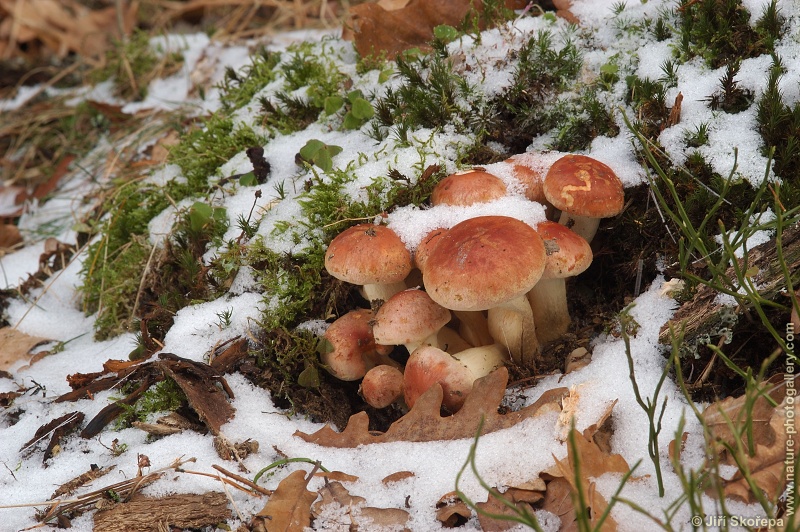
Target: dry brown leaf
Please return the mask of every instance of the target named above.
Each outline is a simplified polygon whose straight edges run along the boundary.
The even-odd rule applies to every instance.
[[[583,347],[578,347],[568,354],[566,358],[565,369],[564,373],[565,375],[583,368],[589,365],[592,359],[592,353]]]
[[[307,487],[311,475],[306,478],[305,472],[298,469],[282,480],[263,509],[254,517],[261,520],[267,532],[303,532],[304,528],[310,526],[311,520],[311,506],[317,497],[316,493],[309,491]]]
[[[597,422],[586,428],[583,433],[584,437],[598,445],[601,451],[610,454],[612,450],[610,440],[613,435],[612,414],[613,409],[619,400],[614,400],[607,408],[600,417]]]
[[[52,341],[47,339],[28,335],[16,329],[9,327],[0,328],[0,370],[6,370],[19,361],[24,360],[30,360],[31,356],[29,353],[34,347]]]
[[[369,416],[363,411],[350,417],[347,426],[340,434],[327,425],[311,435],[296,430],[295,435],[306,441],[329,447],[352,448],[366,444],[399,441],[428,441],[473,438],[482,418],[484,434],[510,427],[525,419],[539,415],[543,406],[559,402],[567,392],[566,388],[559,388],[547,391],[535,403],[515,412],[504,414],[498,413],[498,407],[503,397],[508,380],[508,369],[502,367],[475,382],[473,390],[467,398],[463,407],[452,416],[442,417],[440,413],[443,393],[440,385],[435,385],[423,394],[407,414],[393,423],[385,433],[375,433],[369,430]]]
[[[315,473],[314,477],[320,477],[328,479],[329,481],[348,482],[355,482],[359,480],[359,477],[352,475],[350,475],[340,471],[336,471],[324,472],[325,471]]]
[[[747,396],[734,398],[730,397],[712,404],[703,413],[703,417],[708,425],[712,436],[711,448],[716,452],[719,462],[726,465],[737,466],[737,457],[729,449],[736,449],[739,443],[745,451],[744,459],[753,481],[766,495],[768,499],[774,500],[783,489],[785,484],[785,476],[784,467],[786,458],[788,438],[785,423],[786,401],[786,388],[783,375],[777,375],[766,383],[769,397],[779,404],[777,408],[773,407],[763,395],[756,398],[752,406],[753,441],[755,450],[751,457],[748,451],[749,444],[747,436],[740,436],[747,421]],[[728,497],[750,503],[756,501],[748,482],[744,477],[740,468],[729,480],[721,479],[724,494]],[[710,495],[717,496],[716,490],[709,490]]]
[[[407,471],[399,471],[386,476],[382,480],[382,484],[386,485],[403,480],[407,478],[411,478],[415,476],[413,472]]]
[[[454,490],[446,494],[440,498],[436,505],[436,518],[441,522],[444,527],[451,528],[457,527],[463,525],[472,515],[472,511],[460,498]]]
[[[627,462],[619,455],[606,453],[596,444],[574,429],[570,433],[575,443],[568,445],[568,455],[565,461],[556,459],[555,467],[542,474],[546,478],[554,478],[548,483],[543,508],[561,517],[562,521],[562,530],[576,530],[573,496],[578,493],[579,486],[584,502],[586,500],[590,523],[595,527],[607,507],[607,501],[595,490],[595,483],[590,479],[599,477],[606,473],[626,473],[630,470]],[[608,516],[604,521],[601,531],[615,531],[618,525]],[[580,487],[576,481],[575,463],[580,463]]]
[[[114,7],[93,10],[74,0],[0,0],[0,18],[11,19],[11,30],[4,41],[3,57],[8,58],[20,52],[19,43],[31,48],[39,42],[60,57],[66,56],[70,51],[84,56],[101,57],[109,47],[112,36],[119,38],[118,13]],[[134,26],[138,9],[138,2],[122,2],[121,18],[124,33],[129,34]]]
[[[12,250],[23,241],[19,230],[16,225],[0,223],[0,256],[6,252]]]
[[[365,56],[385,52],[388,58],[393,58],[400,52],[415,47],[426,49],[430,48],[427,43],[433,39],[433,28],[439,25],[458,26],[473,9],[478,14],[482,13],[483,5],[481,0],[382,0],[376,3],[365,3],[351,7],[349,13],[350,19],[345,25],[342,35],[343,39],[352,40],[360,55]],[[507,0],[506,6],[516,9],[523,3],[518,0]]]
[[[364,506],[366,501],[363,497],[351,495],[347,489],[338,481],[333,481],[328,483],[319,490],[321,499],[312,506],[312,514],[318,519],[322,514],[326,506],[333,504],[347,508],[350,521],[349,525],[353,529],[366,530],[371,527],[385,527],[404,526],[410,516],[404,510],[392,508],[379,508]]]

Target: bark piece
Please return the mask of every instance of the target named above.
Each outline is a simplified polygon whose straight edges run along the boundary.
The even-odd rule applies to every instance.
[[[136,495],[128,502],[115,504],[112,508],[96,512],[94,519],[94,526],[96,531],[111,532],[158,532],[175,527],[179,529],[189,528],[193,529],[216,525],[230,518],[232,513],[228,508],[228,500],[225,494],[220,492],[208,492],[203,494],[178,494],[160,498],[155,498]]]
[[[59,444],[63,437],[76,428],[83,422],[84,414],[76,411],[68,413],[39,427],[35,433],[32,439],[25,443],[19,451],[27,450],[40,441],[50,436],[49,442],[45,450],[42,463],[46,465],[46,461],[53,456],[57,445]]]
[[[484,419],[483,434],[510,427],[525,419],[541,414],[540,409],[549,404],[557,404],[567,392],[567,388],[556,388],[547,392],[533,404],[518,411],[505,414],[498,413],[498,407],[503,397],[508,380],[507,368],[501,368],[484,377],[477,380],[463,407],[452,416],[442,417],[440,413],[443,395],[441,386],[436,384],[423,394],[407,414],[393,423],[385,433],[370,432],[368,416],[364,411],[351,416],[345,429],[340,433],[335,431],[328,425],[311,435],[296,430],[295,435],[306,441],[329,447],[351,448],[366,444],[399,441],[428,441],[473,438],[481,420]]]

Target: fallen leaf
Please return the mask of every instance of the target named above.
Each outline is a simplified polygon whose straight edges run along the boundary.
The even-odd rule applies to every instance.
[[[18,244],[22,243],[23,240],[19,230],[16,225],[0,223],[0,256],[5,253],[10,251],[16,248]]]
[[[0,328],[0,370],[7,370],[19,361],[23,360],[27,361],[31,358],[30,351],[35,347],[51,341],[47,339],[28,335],[16,329],[9,327]]]
[[[790,446],[786,426],[787,396],[786,392],[787,382],[780,373],[766,382],[765,395],[760,395],[753,401],[746,396],[730,397],[712,404],[704,410],[702,416],[708,426],[711,437],[709,444],[721,464],[738,467],[736,473],[729,479],[720,478],[725,496],[749,503],[757,501],[748,481],[742,473],[742,467],[745,463],[753,481],[769,500],[774,500],[783,490],[787,481],[784,469],[788,447],[795,452],[796,444],[793,438]],[[752,423],[752,454],[749,439],[744,433],[747,423]],[[709,489],[708,495],[718,496],[717,490]],[[777,408],[771,405],[767,397],[778,404]],[[789,380],[794,390],[794,377]],[[743,453],[737,452],[740,445]]]
[[[455,491],[446,494],[440,498],[436,505],[436,518],[441,522],[444,527],[453,528],[463,525],[466,521],[472,517],[472,511],[458,496]]]
[[[267,532],[303,532],[311,523],[311,506],[317,497],[317,493],[308,490],[307,485],[312,476],[310,475],[306,479],[306,474],[302,469],[293,472],[281,481],[262,510],[256,514],[255,519],[261,520]]]
[[[382,484],[386,485],[403,480],[407,478],[412,478],[415,476],[413,472],[407,471],[400,471],[391,474],[387,476],[382,479]]]
[[[297,430],[294,435],[306,441],[329,447],[351,448],[366,444],[399,441],[428,441],[473,438],[482,418],[485,434],[510,427],[525,419],[539,415],[539,410],[547,405],[558,403],[567,392],[566,388],[557,388],[546,392],[534,403],[520,410],[501,415],[497,410],[503,397],[508,380],[508,369],[500,368],[475,382],[474,387],[460,410],[451,416],[441,417],[441,410],[443,393],[440,385],[436,384],[423,394],[408,413],[393,423],[385,433],[376,433],[369,430],[369,418],[366,412],[360,412],[350,417],[346,427],[342,432],[337,432],[328,425],[310,435]]]
[[[347,489],[339,482],[335,481],[328,483],[319,490],[321,499],[312,506],[312,514],[319,520],[324,516],[325,509],[330,505],[335,505],[346,509],[349,517],[350,529],[363,530],[374,528],[389,528],[394,530],[399,526],[404,527],[409,517],[406,511],[394,508],[380,508],[365,506],[366,501],[363,497],[351,495]]]
[[[352,39],[357,50],[361,56],[378,55],[385,53],[388,58],[393,59],[398,53],[411,48],[429,49],[428,43],[434,38],[433,29],[440,25],[458,26],[472,10],[480,16],[484,7],[481,0],[397,0],[361,4],[351,7],[349,11],[350,19],[345,25],[342,36],[348,40]],[[517,2],[506,2],[513,7]]]
[[[43,462],[46,466],[46,461],[56,454],[56,450],[65,436],[80,426],[84,419],[84,413],[75,411],[68,413],[43,425],[38,428],[33,437],[20,448],[21,452],[25,451],[29,454],[34,446],[41,441],[45,440],[49,435],[49,441],[43,456]]]

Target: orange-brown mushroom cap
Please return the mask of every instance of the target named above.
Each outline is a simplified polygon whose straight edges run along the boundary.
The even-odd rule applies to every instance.
[[[536,229],[544,242],[547,254],[547,259],[542,279],[562,278],[579,275],[590,266],[593,258],[591,247],[586,240],[565,226],[550,220],[539,224]]]
[[[604,218],[618,215],[624,204],[624,189],[621,181],[610,167],[599,161],[587,156],[576,154],[569,154],[556,161],[550,168],[545,178],[543,188],[547,200],[558,209],[571,214],[592,218]]]
[[[483,216],[466,220],[454,226],[440,238],[426,260],[423,276],[426,289],[432,299],[446,308],[454,310],[485,310],[525,294],[534,286],[543,273],[546,256],[543,241],[536,231],[524,222],[506,216]]]
[[[492,201],[504,197],[507,193],[507,188],[504,182],[498,177],[483,170],[475,169],[449,175],[440,181],[434,189],[431,196],[432,205],[442,205],[465,206]]]
[[[359,224],[345,230],[332,240],[325,255],[325,266],[327,271],[336,278],[351,283],[360,285],[394,283],[401,282],[411,272],[412,266],[410,253],[397,234],[386,226],[370,224]]]

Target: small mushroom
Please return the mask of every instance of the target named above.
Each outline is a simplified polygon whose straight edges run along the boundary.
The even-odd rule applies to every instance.
[[[540,342],[547,343],[560,338],[567,330],[571,321],[568,310],[565,278],[580,275],[591,263],[593,257],[591,247],[584,239],[563,225],[549,221],[538,224],[537,230],[544,241],[547,257],[543,274],[540,281],[527,293],[537,327],[537,335]]]
[[[374,317],[374,313],[367,309],[358,309],[349,312],[330,325],[323,336],[323,340],[320,344],[319,351],[321,361],[330,374],[341,380],[350,381],[361,379],[369,369],[379,364],[398,365],[389,358],[387,351],[376,344],[372,332],[371,321]]]
[[[370,369],[365,375],[360,386],[360,393],[365,402],[371,406],[378,409],[385,408],[402,399],[403,395],[403,374],[398,368],[387,365],[379,365]]]
[[[431,346],[422,346],[413,352],[408,361],[404,373],[404,397],[407,405],[412,408],[419,397],[433,385],[439,383],[443,390],[442,406],[451,413],[458,411],[471,391],[475,380],[488,374],[493,370],[505,364],[506,360],[504,347],[498,344],[471,348],[453,355]]]
[[[434,189],[431,196],[431,205],[441,205],[465,206],[492,201],[506,196],[507,190],[505,183],[498,177],[483,170],[473,169],[449,175],[440,181]]]
[[[332,240],[326,252],[325,259],[326,270],[333,276],[346,282],[363,286],[363,294],[368,301],[387,300],[396,293],[406,288],[403,281],[412,269],[411,255],[397,234],[386,226],[371,224],[359,224],[345,230]]]
[[[415,288],[405,290],[394,295],[384,303],[376,313],[373,323],[373,334],[376,343],[383,345],[404,345],[410,354],[422,344],[439,347],[437,336],[438,331],[451,320],[451,312],[432,300],[425,291]]]
[[[598,228],[600,219],[615,216],[621,212],[624,205],[624,189],[622,183],[610,167],[595,159],[583,155],[571,154],[558,159],[550,168],[545,178],[543,188],[545,196],[551,204],[562,212],[559,223],[566,225],[588,242],[591,242]]]

